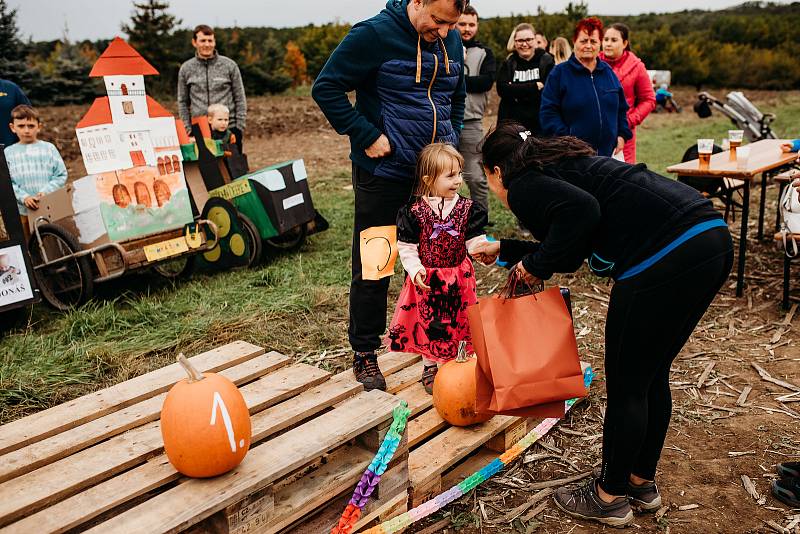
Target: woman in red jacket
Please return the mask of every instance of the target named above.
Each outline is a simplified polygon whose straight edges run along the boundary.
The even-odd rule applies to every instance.
[[[615,23],[606,28],[603,39],[603,50],[598,57],[610,65],[621,82],[628,105],[627,118],[633,137],[625,143],[623,152],[625,161],[629,163],[636,163],[636,128],[656,106],[654,90],[644,64],[630,49],[629,38],[629,29],[627,25],[620,23]]]

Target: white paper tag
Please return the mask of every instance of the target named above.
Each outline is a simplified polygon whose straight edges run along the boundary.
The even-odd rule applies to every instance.
[[[307,172],[304,163],[303,159],[293,161],[292,166],[293,173],[295,181],[298,182],[307,179]]]
[[[293,207],[304,203],[303,193],[299,193],[283,200],[283,207],[285,211]]]
[[[268,170],[263,170],[248,176],[248,178],[259,183],[271,191],[274,192],[280,191],[286,188],[285,180],[280,172],[276,169],[272,169]]]

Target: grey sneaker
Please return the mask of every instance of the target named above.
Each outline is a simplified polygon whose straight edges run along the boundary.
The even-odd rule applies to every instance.
[[[653,512],[658,510],[661,506],[662,500],[659,491],[655,482],[647,482],[641,485],[635,485],[629,482],[627,492],[627,494],[633,507],[645,512]]]
[[[635,509],[644,512],[652,512],[656,511],[661,507],[662,501],[659,491],[655,482],[647,482],[641,485],[634,485],[629,480],[627,491],[627,496],[629,497],[631,506]],[[599,479],[601,474],[600,467],[596,467],[592,472],[594,479]]]
[[[363,383],[365,392],[375,389],[386,391],[386,381],[377,364],[377,355],[373,352],[354,352],[353,370],[357,381]]]
[[[624,527],[633,522],[634,515],[627,497],[619,497],[610,503],[606,503],[598,496],[596,488],[596,480],[592,477],[588,482],[574,489],[563,487],[557,489],[554,495],[555,504],[562,510],[571,516],[582,519],[593,520],[614,527]]]

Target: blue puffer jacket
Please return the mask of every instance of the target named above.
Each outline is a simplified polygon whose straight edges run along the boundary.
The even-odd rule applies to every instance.
[[[543,91],[539,119],[544,135],[557,136],[571,135],[582,139],[592,145],[600,156],[612,156],[619,135],[627,140],[633,136],[627,121],[627,111],[628,107],[622,87],[616,75],[608,64],[598,58],[596,69],[592,72],[581,64],[573,54],[569,60],[556,66],[548,77]]]
[[[416,32],[407,15],[408,0],[389,0],[384,10],[375,17],[356,24],[332,54],[314,83],[312,95],[335,130],[351,138],[351,158],[357,165],[378,176],[399,180],[412,180],[417,154],[428,143],[440,141],[457,145],[462,125],[466,92],[463,73],[463,47],[458,31],[450,31],[444,40],[428,43]],[[383,133],[387,135],[393,152],[385,158],[373,159],[366,156],[365,151]],[[352,106],[345,93],[356,91],[356,105]]]

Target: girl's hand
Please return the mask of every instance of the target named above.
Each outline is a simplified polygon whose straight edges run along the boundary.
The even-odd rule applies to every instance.
[[[430,288],[425,282],[426,274],[426,270],[419,270],[414,277],[413,282],[415,286],[423,290],[430,290]]]
[[[520,279],[525,281],[529,285],[533,287],[542,284],[542,280],[536,277],[528,272],[520,261],[514,268],[516,272]]]

